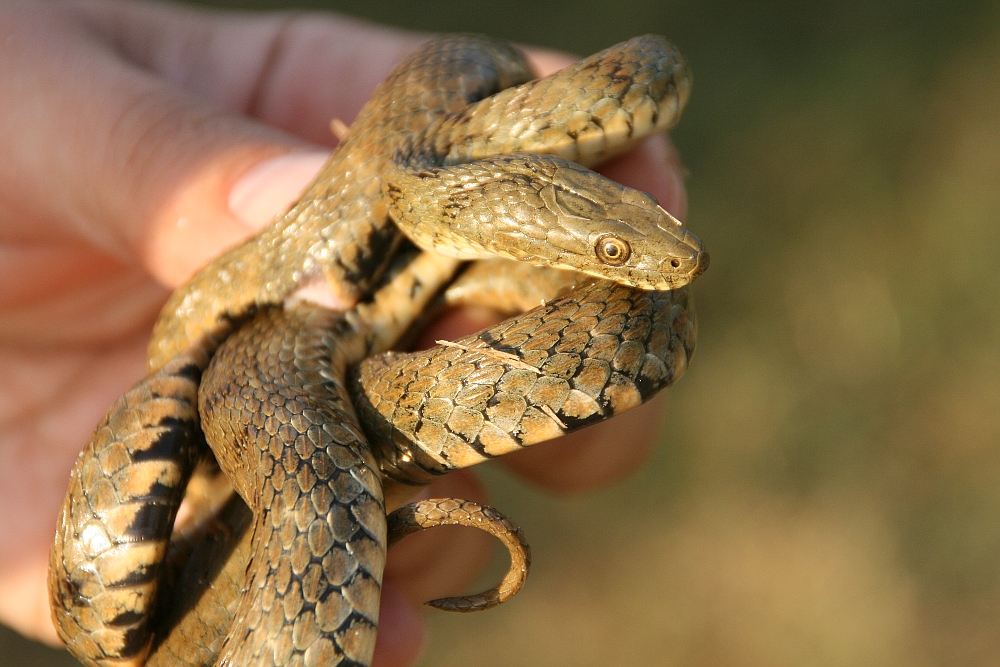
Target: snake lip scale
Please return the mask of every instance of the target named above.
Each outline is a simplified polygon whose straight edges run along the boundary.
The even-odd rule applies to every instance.
[[[395,68],[374,93],[310,188],[271,225],[209,263],[170,296],[149,344],[149,373],[107,411],[74,466],[51,550],[49,583],[54,623],[72,654],[87,665],[150,665],[369,666],[374,649],[387,547],[414,531],[448,523],[476,527],[499,537],[511,554],[511,568],[500,584],[479,594],[433,600],[429,604],[451,611],[487,610],[518,592],[530,567],[530,549],[516,524],[493,508],[447,497],[404,504],[420,487],[439,476],[553,438],[632,408],[681,377],[693,352],[697,329],[687,285],[709,265],[702,242],[648,195],[610,180],[588,169],[677,121],[690,92],[690,73],[678,51],[661,37],[645,35],[612,47],[546,78],[535,80],[523,55],[508,44],[477,35],[445,35],[430,41]],[[417,352],[390,352],[439,307],[473,303],[495,306],[514,316],[485,330]],[[346,304],[339,312],[311,303],[306,295],[321,282]],[[175,521],[184,502],[189,521]]]

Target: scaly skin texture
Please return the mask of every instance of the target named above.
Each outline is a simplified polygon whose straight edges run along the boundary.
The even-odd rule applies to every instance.
[[[408,486],[568,432],[634,407],[682,375],[693,349],[696,332],[685,290],[645,291],[591,279],[546,304],[472,336],[413,354],[391,353],[364,360],[349,387],[342,384],[344,364],[362,357],[368,319],[343,316],[304,304],[282,311],[267,309],[223,343],[206,372],[200,394],[207,441],[232,445],[219,451],[219,463],[255,512],[255,542],[233,556],[248,564],[248,581],[238,610],[215,595],[203,625],[230,628],[221,648],[222,664],[282,665],[320,653],[331,664],[368,664],[355,643],[373,633],[377,615],[377,589],[384,557],[384,514],[356,508],[382,507],[382,488],[371,481]],[[493,607],[520,589],[529,562],[523,539],[506,519],[491,509],[439,498],[429,505],[403,508],[389,519],[406,530],[459,521],[500,534],[512,553],[510,573],[498,587],[478,595],[431,602],[440,608],[462,612]],[[160,652],[190,641],[175,631],[151,657],[151,664],[171,664],[160,659]]]
[[[224,318],[241,315],[254,307],[279,304],[297,288],[312,279],[324,278],[348,306],[369,291],[400,235],[389,219],[381,193],[381,175],[393,151],[413,133],[446,115],[464,110],[469,102],[533,78],[522,54],[502,42],[471,36],[458,36],[436,42],[436,47],[419,51],[380,85],[358,115],[347,136],[301,199],[267,228],[207,265],[170,297],[153,332],[148,354],[150,371],[156,369],[180,353],[203,332],[214,330]]]
[[[217,453],[220,465],[255,514],[255,535],[242,612],[238,614],[222,651],[224,665],[291,664],[293,654],[307,664],[369,664],[374,648],[382,570],[386,545],[386,519],[377,462],[360,428],[343,378],[346,362],[363,356],[363,339],[352,334],[342,315],[304,305],[283,310],[270,309],[239,330],[215,356],[200,391],[200,406],[209,442],[231,444]]]
[[[646,291],[686,285],[708,265],[701,243],[646,195],[623,187],[566,160],[589,164],[624,150],[638,139],[675,121],[688,93],[687,69],[673,47],[658,37],[636,38],[547,78],[484,97],[530,78],[522,57],[509,47],[478,36],[437,39],[396,69],[379,88],[309,191],[268,229],[211,263],[171,297],[155,329],[148,356],[151,375],[110,411],[75,467],[52,555],[51,589],[56,626],[74,654],[87,664],[294,664],[368,665],[373,651],[387,536],[384,491],[399,495],[432,477],[567,432],[632,407],[681,375],[693,348],[694,326],[685,291]],[[416,243],[462,259],[497,254],[556,267],[570,267],[630,286],[590,279],[516,319],[429,352],[381,358],[357,365],[394,344],[452,279],[460,261],[430,253],[397,255],[401,230]],[[207,550],[206,566],[165,555],[174,515],[199,454],[201,430],[253,518],[224,507],[232,522],[204,528],[202,541],[179,551]],[[395,516],[401,526],[459,521],[513,535],[503,515],[443,499]],[[492,606],[519,588],[523,539],[511,539],[513,576],[492,592],[446,603],[459,610]],[[317,280],[324,280],[344,308],[335,313],[290,297]],[[462,298],[482,299],[481,280],[467,279]],[[160,586],[171,592],[175,606],[156,604]],[[192,580],[208,592],[187,593]],[[520,302],[539,302],[538,295],[520,295]]]
[[[428,185],[392,183],[408,175],[422,181],[426,164],[450,165],[517,152],[549,154],[562,159],[537,158],[541,164],[575,170],[565,159],[589,165],[625,151],[645,135],[676,123],[690,90],[687,68],[679,53],[662,38],[647,35],[611,48],[549,77],[511,88],[532,78],[523,56],[508,45],[477,36],[457,36],[435,41],[398,68],[375,90],[340,146],[302,198],[269,227],[208,265],[170,297],[154,330],[149,349],[149,368],[154,371],[227,317],[238,316],[252,307],[280,303],[298,287],[322,276],[347,306],[370,290],[398,238],[398,228],[388,221],[389,207],[401,198],[378,196],[382,188],[400,189],[416,203]],[[681,274],[693,279],[708,263],[695,236],[682,232],[679,240],[670,228],[650,252],[667,253],[679,245],[693,260],[676,274],[669,287],[682,286]],[[475,251],[481,238],[443,237],[424,242],[425,250]],[[573,178],[569,196],[588,189],[622,188],[589,171],[586,186]],[[642,193],[625,188],[650,206],[664,229],[680,224]],[[505,221],[503,232],[525,222],[515,211],[489,211],[493,224]],[[425,237],[397,207],[396,220],[411,237]],[[542,181],[525,184],[522,177],[514,185],[555,194],[553,185]],[[468,169],[498,173],[490,161],[456,168],[459,174]],[[505,251],[513,259],[524,259],[523,238]],[[517,201],[517,193],[498,182],[510,204]],[[558,204],[542,213],[542,224],[562,209]],[[444,166],[434,173],[439,181],[452,173]],[[594,265],[577,262],[569,268],[596,270]],[[468,103],[503,90],[475,104]]]
[[[187,483],[204,446],[197,406],[197,395],[201,375],[219,342],[210,338],[192,347],[141,382],[111,407],[77,461],[58,523],[50,566],[51,595],[75,612],[57,616],[63,638],[73,638],[75,653],[87,656],[146,655],[153,638],[145,631],[146,615],[154,601],[171,528]]]
[[[698,239],[644,193],[623,186],[572,163],[553,157],[518,153],[452,167],[393,171],[386,177],[385,188],[391,214],[410,239],[423,248],[464,259],[504,256],[525,262],[578,271],[647,289],[673,289],[687,284],[707,267],[707,258]],[[612,261],[600,253],[613,239],[618,245],[619,261]]]
[[[416,353],[392,353],[368,359],[360,366],[354,388],[362,421],[380,452],[384,477],[411,484],[425,483],[435,475],[466,467],[569,432],[636,406],[684,373],[697,336],[685,289],[666,292],[637,290],[605,281],[591,280],[565,291],[550,303],[465,338]]]
[[[445,498],[441,499],[429,499],[406,505],[390,515],[388,529],[390,537],[389,545],[416,531],[441,525],[475,526],[485,530],[504,542],[511,556],[511,566],[501,583],[494,588],[476,595],[444,598],[428,601],[427,604],[448,611],[480,611],[494,607],[516,594],[524,584],[530,565],[530,549],[521,530],[508,518],[494,509],[469,501]]]

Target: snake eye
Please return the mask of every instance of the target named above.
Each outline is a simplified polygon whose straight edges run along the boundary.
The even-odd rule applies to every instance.
[[[628,260],[631,254],[631,249],[629,245],[626,241],[615,235],[611,234],[605,234],[598,239],[595,245],[596,254],[599,260],[605,264],[613,266],[620,266],[625,264]]]

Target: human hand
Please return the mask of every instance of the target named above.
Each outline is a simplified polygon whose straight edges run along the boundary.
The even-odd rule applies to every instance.
[[[4,266],[0,302],[0,620],[27,635],[55,643],[46,588],[48,549],[72,463],[104,411],[145,372],[145,345],[164,297],[204,262],[270,221],[310,181],[334,141],[328,130],[330,118],[351,119],[389,68],[424,38],[335,16],[220,13],[168,6],[98,0],[52,3],[12,0],[0,7],[0,43],[5,67],[0,68],[0,139],[6,159],[0,164],[0,257]],[[413,663],[424,632],[415,604],[457,591],[476,574],[494,545],[478,531],[441,531],[412,536],[392,550],[386,573],[376,664],[386,667]],[[504,458],[515,471],[552,490],[581,492],[629,474],[645,457],[655,435],[658,409],[646,405],[615,421],[613,438],[606,424]],[[665,141],[656,137],[601,171],[613,178],[654,194],[672,213],[683,215],[684,197],[678,161]],[[455,473],[434,484],[430,494],[483,500],[483,492],[469,473]],[[433,338],[454,338],[482,325],[478,315],[454,314],[436,325]],[[565,56],[536,50],[531,56],[545,74],[570,62]]]

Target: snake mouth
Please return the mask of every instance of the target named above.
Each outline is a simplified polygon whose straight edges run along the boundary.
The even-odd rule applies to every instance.
[[[708,268],[710,261],[710,256],[708,252],[704,250],[700,250],[695,259],[695,264],[689,273],[689,281],[692,281],[703,273]]]

